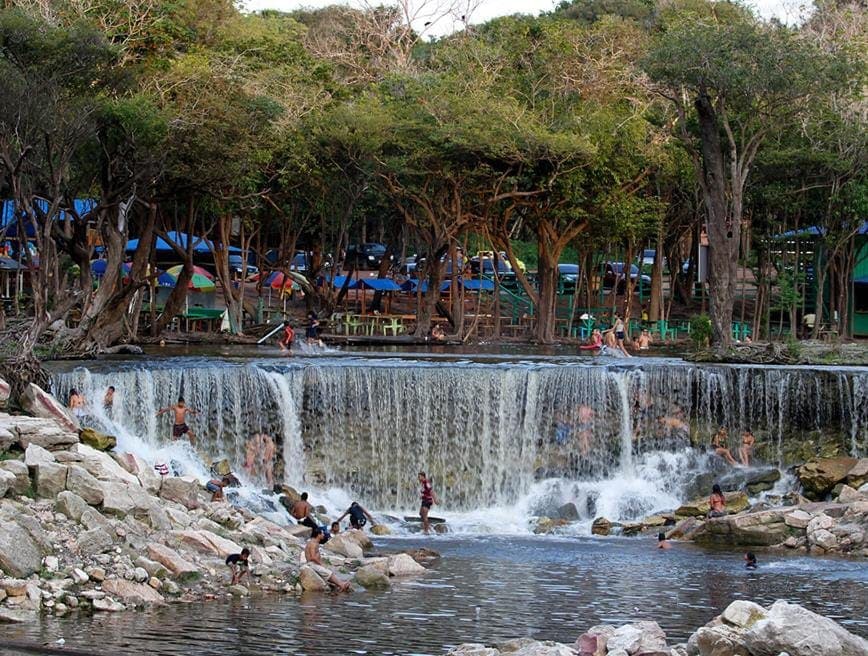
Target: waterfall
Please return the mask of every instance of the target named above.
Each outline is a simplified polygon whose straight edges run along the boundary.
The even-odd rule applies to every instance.
[[[689,482],[711,465],[704,451],[710,436],[719,426],[727,426],[734,451],[745,428],[753,430],[768,462],[784,462],[789,441],[824,435],[855,455],[865,454],[868,435],[868,374],[865,369],[693,365],[671,360],[608,365],[545,361],[482,363],[464,361],[346,358],[242,362],[188,358],[150,363],[100,363],[54,374],[54,391],[64,398],[73,386],[88,397],[96,421],[118,436],[121,448],[152,454],[167,448],[171,419],[154,415],[182,395],[199,414],[190,418],[200,455],[228,458],[236,472],[242,472],[248,441],[253,434],[269,434],[277,443],[286,483],[322,490],[341,489],[373,508],[407,510],[417,507],[416,472],[426,469],[450,510],[474,512],[495,508],[527,513],[554,500],[574,501],[584,518],[606,510],[624,519],[677,503]],[[118,389],[110,417],[101,408],[102,395],[109,384]]]

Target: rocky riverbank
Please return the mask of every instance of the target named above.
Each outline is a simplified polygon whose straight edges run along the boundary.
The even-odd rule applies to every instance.
[[[260,591],[291,594],[328,590],[328,585],[314,570],[299,562],[309,528],[279,525],[244,508],[212,501],[197,479],[160,475],[134,454],[104,452],[81,442],[68,417],[41,418],[0,414],[0,571],[0,622],[33,622],[40,612],[62,615],[84,611],[116,612],[148,605],[211,599]],[[373,545],[367,535],[359,531],[348,531],[332,538],[324,547],[324,561],[338,576],[365,587],[388,587],[393,577],[416,576],[427,571],[409,554],[366,557]],[[224,562],[227,555],[240,552],[243,546],[252,550],[250,586],[229,586],[229,571]],[[423,563],[430,554],[418,556]]]
[[[572,644],[536,641],[525,637],[492,646],[477,644],[463,644],[448,651],[449,656],[573,656],[863,656],[868,653],[868,641],[851,633],[832,620],[812,612],[800,606],[780,600],[766,608],[749,601],[739,600],[733,602],[718,616],[692,634],[687,642],[669,646],[664,632],[655,621],[643,621],[621,626],[601,625],[591,627]]]

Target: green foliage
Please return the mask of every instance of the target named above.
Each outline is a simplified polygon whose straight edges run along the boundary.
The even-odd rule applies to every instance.
[[[690,318],[690,333],[691,339],[697,348],[702,348],[707,347],[713,334],[711,321],[708,315],[704,314],[695,315]]]

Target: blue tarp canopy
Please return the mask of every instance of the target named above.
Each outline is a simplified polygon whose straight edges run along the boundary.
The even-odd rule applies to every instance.
[[[494,282],[492,280],[484,279],[481,280],[477,279],[464,280],[462,278],[459,282],[465,290],[474,291],[480,291],[493,292],[495,288]]]
[[[863,276],[865,277],[855,278],[853,281],[854,284],[864,285],[868,285],[868,276]]]
[[[381,292],[400,291],[403,287],[394,281],[394,280],[386,278],[362,278],[355,282],[357,287],[371,289]]]
[[[32,240],[35,236],[34,222],[25,216],[24,212],[15,213],[15,203],[11,200],[4,200],[0,209],[0,227],[6,228],[5,237],[15,239],[19,238],[19,230],[23,232],[22,236]],[[91,199],[78,199],[73,202],[75,213],[83,219],[96,206],[96,201]],[[34,204],[43,212],[48,212],[49,204],[47,200],[37,199]],[[61,221],[67,219],[67,212],[61,209],[56,218]],[[23,223],[23,229],[18,226]]]
[[[194,236],[192,249],[194,253],[202,254],[211,252],[209,242],[203,238]],[[170,240],[181,246],[181,248],[186,249],[189,237],[186,233],[173,231],[166,233]],[[157,253],[174,252],[174,249],[170,243],[160,237],[156,238],[156,249]],[[128,241],[125,248],[126,252],[136,251],[139,246],[139,239],[135,238]],[[242,254],[242,249],[230,245],[227,249],[229,253],[236,254]]]
[[[810,226],[801,229],[788,231],[774,236],[773,239],[787,239],[800,238],[817,237],[823,235],[825,231],[823,228],[816,226]],[[865,220],[856,232],[857,235],[868,235],[868,220]]]
[[[332,280],[326,279],[326,280],[331,282],[334,288],[342,288],[348,276],[335,276]],[[347,289],[357,289],[357,282],[351,279],[348,285],[347,284]]]

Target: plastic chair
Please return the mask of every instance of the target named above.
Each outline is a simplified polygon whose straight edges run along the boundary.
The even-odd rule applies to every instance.
[[[662,340],[673,339],[673,341],[676,337],[676,332],[674,328],[670,328],[668,320],[662,319],[657,321],[657,330]]]
[[[383,325],[382,324],[383,335],[387,337],[387,332],[391,331],[393,336],[396,336],[400,333],[404,333],[404,327],[400,318],[398,317],[385,317]]]

